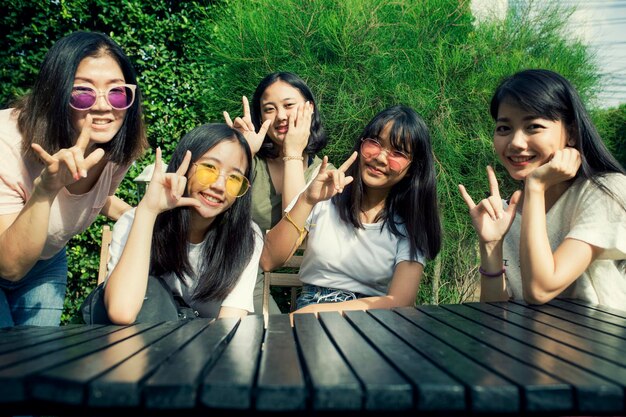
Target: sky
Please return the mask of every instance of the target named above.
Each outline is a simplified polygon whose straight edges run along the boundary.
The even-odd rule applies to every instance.
[[[558,2],[568,6],[573,6],[577,9],[571,17],[568,25],[570,30],[584,42],[590,46],[595,54],[601,72],[603,76],[603,88],[598,97],[598,105],[602,107],[615,107],[626,102],[626,0],[532,0],[535,3],[540,5],[542,1]],[[490,16],[504,17],[508,6],[517,3],[524,4],[531,0],[472,0],[472,8],[476,16],[480,19]]]

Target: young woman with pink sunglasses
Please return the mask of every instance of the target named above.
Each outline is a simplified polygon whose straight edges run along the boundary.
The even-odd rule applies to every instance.
[[[264,270],[271,270],[283,264],[293,253],[303,238],[308,234],[308,241],[300,274],[304,287],[297,303],[297,313],[410,306],[415,302],[426,259],[433,259],[439,251],[441,242],[441,229],[438,215],[434,163],[428,130],[420,116],[411,108],[404,106],[393,106],[379,113],[368,124],[355,144],[352,155],[338,170],[327,170],[327,157],[323,161],[319,174],[285,211],[283,218],[267,235],[260,263]]]
[[[114,41],[102,33],[76,32],[57,41],[46,55],[32,90],[14,108],[0,111],[0,282],[0,327],[19,325],[59,325],[63,306],[67,277],[66,243],[75,235],[85,230],[100,212],[114,220],[131,207],[113,195],[130,165],[147,146],[140,105],[141,97],[134,70],[128,58]]]

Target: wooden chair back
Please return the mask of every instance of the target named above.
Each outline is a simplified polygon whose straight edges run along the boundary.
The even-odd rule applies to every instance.
[[[283,266],[279,268],[281,270],[285,268],[292,268],[294,272],[282,272],[264,271],[263,307],[263,314],[266,318],[269,313],[269,301],[270,291],[272,286],[285,287],[290,287],[291,299],[290,308],[290,312],[294,311],[295,309],[297,294],[297,289],[302,286],[298,273],[301,265],[306,247],[306,238],[293,255]]]
[[[109,250],[112,238],[112,231],[110,225],[104,225],[102,229],[102,241],[100,253],[100,260],[99,267],[97,284],[104,282],[107,274],[107,265],[109,257]]]

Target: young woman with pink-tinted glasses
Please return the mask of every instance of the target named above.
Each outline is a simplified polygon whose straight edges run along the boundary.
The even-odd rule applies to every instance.
[[[428,130],[420,116],[411,108],[404,106],[393,106],[379,113],[368,124],[355,144],[352,155],[336,170],[327,170],[327,157],[323,162],[319,174],[285,211],[283,218],[267,235],[260,263],[264,270],[271,270],[283,264],[293,253],[303,238],[308,234],[308,241],[300,274],[305,287],[297,302],[297,313],[344,310],[357,310],[414,305],[426,259],[433,259],[440,250],[441,231],[437,205],[434,165]]]
[[[33,88],[14,108],[0,111],[0,281],[0,327],[19,325],[58,325],[62,313],[67,277],[66,244],[70,238],[86,229],[100,212],[114,220],[131,207],[113,195],[130,165],[147,146],[140,105],[141,97],[133,67],[121,48],[107,35],[100,33],[76,32],[57,41],[46,54]]]

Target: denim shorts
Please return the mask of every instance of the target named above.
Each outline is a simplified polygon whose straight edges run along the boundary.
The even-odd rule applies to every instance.
[[[68,270],[67,266],[66,249],[65,248],[48,260],[39,260],[20,281],[9,281],[0,277],[0,327],[10,327],[16,325],[59,326],[63,309],[66,287]]]
[[[296,301],[296,309],[299,309],[311,304],[320,303],[333,303],[354,300],[370,296],[345,290],[318,286],[306,284],[304,284],[301,292]]]

